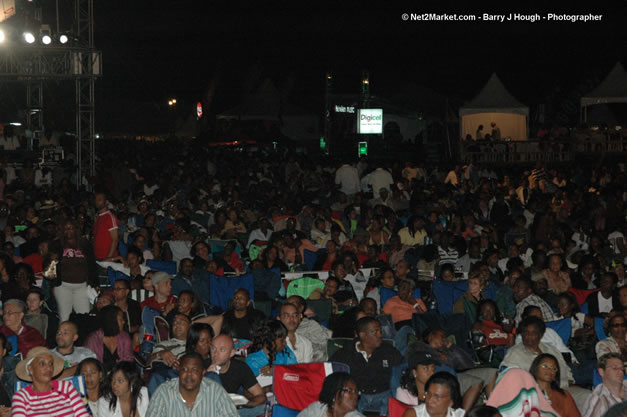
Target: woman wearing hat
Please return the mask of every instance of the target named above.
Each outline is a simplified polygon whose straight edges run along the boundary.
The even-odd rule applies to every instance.
[[[19,378],[26,381],[32,381],[32,384],[18,391],[13,395],[12,402],[11,415],[15,417],[28,417],[58,415],[78,417],[89,417],[88,412],[79,394],[70,381],[56,381],[52,379],[64,369],[64,360],[44,347],[35,347],[29,351],[25,359],[18,363],[16,373]]]
[[[428,380],[435,372],[436,360],[430,352],[418,351],[411,355],[408,359],[408,367],[401,377],[400,385],[397,389],[395,396],[397,400],[409,405],[417,405],[424,403],[426,394],[425,385]]]

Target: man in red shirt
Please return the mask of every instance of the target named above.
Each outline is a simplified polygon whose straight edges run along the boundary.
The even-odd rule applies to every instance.
[[[24,317],[26,309],[26,305],[23,301],[16,299],[9,299],[4,304],[4,308],[3,317],[4,323],[0,329],[0,333],[4,334],[7,338],[13,336],[17,336],[18,352],[22,354],[22,357],[26,357],[28,351],[34,347],[40,346],[47,347],[45,339],[35,328],[25,325],[22,321]]]
[[[119,240],[118,233],[118,219],[108,208],[109,203],[104,193],[100,192],[95,194],[95,206],[98,212],[94,225],[93,238],[94,253],[97,260],[108,260],[118,255],[117,249]]]
[[[166,315],[176,306],[177,298],[171,295],[172,285],[170,276],[164,272],[160,271],[153,274],[152,281],[155,291],[154,295],[144,300],[141,304],[142,310],[147,306],[162,312],[163,317]]]

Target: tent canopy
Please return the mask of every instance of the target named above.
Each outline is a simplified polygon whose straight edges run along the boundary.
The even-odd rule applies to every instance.
[[[296,140],[318,140],[318,125],[319,123],[317,115],[300,108],[290,103],[284,95],[278,90],[270,79],[265,79],[256,91],[245,98],[241,104],[218,115],[218,119],[258,120],[279,122],[281,131],[286,136]]]
[[[618,62],[602,82],[593,90],[581,98],[581,107],[584,107],[596,104],[615,103],[627,103],[627,73],[621,63]]]
[[[502,139],[509,138],[513,140],[522,140],[527,139],[527,127],[529,108],[520,102],[509,93],[496,74],[493,74],[479,93],[468,103],[460,108],[459,113],[461,125],[460,134],[463,139],[469,134],[475,140],[478,127],[483,124],[483,133],[492,134],[490,125],[493,121],[500,130]]]

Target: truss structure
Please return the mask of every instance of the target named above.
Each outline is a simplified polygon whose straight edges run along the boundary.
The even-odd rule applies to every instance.
[[[0,82],[18,82],[26,85],[26,93],[28,112],[26,123],[31,132],[41,132],[44,126],[44,85],[46,81],[66,81],[75,88],[77,183],[77,188],[81,185],[83,177],[95,175],[95,80],[102,75],[101,52],[94,49],[93,18],[93,0],[74,0],[74,26],[75,42],[70,46],[40,46],[23,44],[0,48]]]

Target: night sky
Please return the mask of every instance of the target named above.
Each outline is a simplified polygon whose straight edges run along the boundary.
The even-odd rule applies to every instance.
[[[95,46],[103,52],[104,77],[97,81],[98,122],[124,117],[117,103],[145,102],[163,110],[169,98],[176,97],[182,105],[179,111],[189,111],[192,103],[210,94],[210,113],[219,113],[232,107],[266,78],[271,78],[280,89],[288,92],[291,101],[312,111],[322,113],[325,70],[330,69],[334,75],[334,91],[340,93],[359,93],[362,69],[370,70],[371,94],[389,97],[399,93],[410,83],[426,86],[449,98],[451,103],[462,104],[477,93],[493,72],[497,73],[511,93],[530,107],[546,101],[548,95],[568,97],[580,85],[601,80],[618,60],[627,65],[626,0],[616,1],[611,9],[602,9],[594,3],[576,12],[603,14],[602,22],[584,23],[560,23],[432,22],[402,21],[401,14],[431,12],[462,13],[459,8],[446,6],[430,7],[414,1],[410,7],[376,8],[343,2],[343,8],[289,9],[267,7],[263,9],[235,8],[228,10],[212,1],[95,0]],[[477,7],[471,13],[546,13],[542,10],[494,9]],[[558,8],[555,13],[573,13],[572,8]]]
[[[539,102],[547,90],[557,85],[567,89],[589,77],[603,77],[618,60],[626,61],[627,37],[624,25],[624,9],[602,10],[593,6],[580,12],[605,14],[601,23],[499,23],[493,22],[455,23],[402,21],[402,13],[436,11],[431,8],[415,6],[383,9],[363,8],[312,10],[235,10],[211,9],[205,4],[215,2],[154,1],[146,8],[147,1],[96,1],[96,41],[104,56],[105,74],[102,84],[110,95],[149,100],[163,100],[170,96],[192,99],[201,96],[211,82],[215,82],[216,111],[230,104],[261,78],[271,77],[279,87],[292,84],[291,95],[304,102],[322,92],[324,71],[331,68],[336,77],[335,87],[338,92],[358,92],[362,68],[370,71],[373,94],[393,95],[409,82],[427,86],[443,94],[466,99],[472,98],[494,70],[521,101]],[[473,10],[476,15],[492,10]],[[559,7],[556,12],[573,13]],[[518,12],[505,9],[503,13]]]

